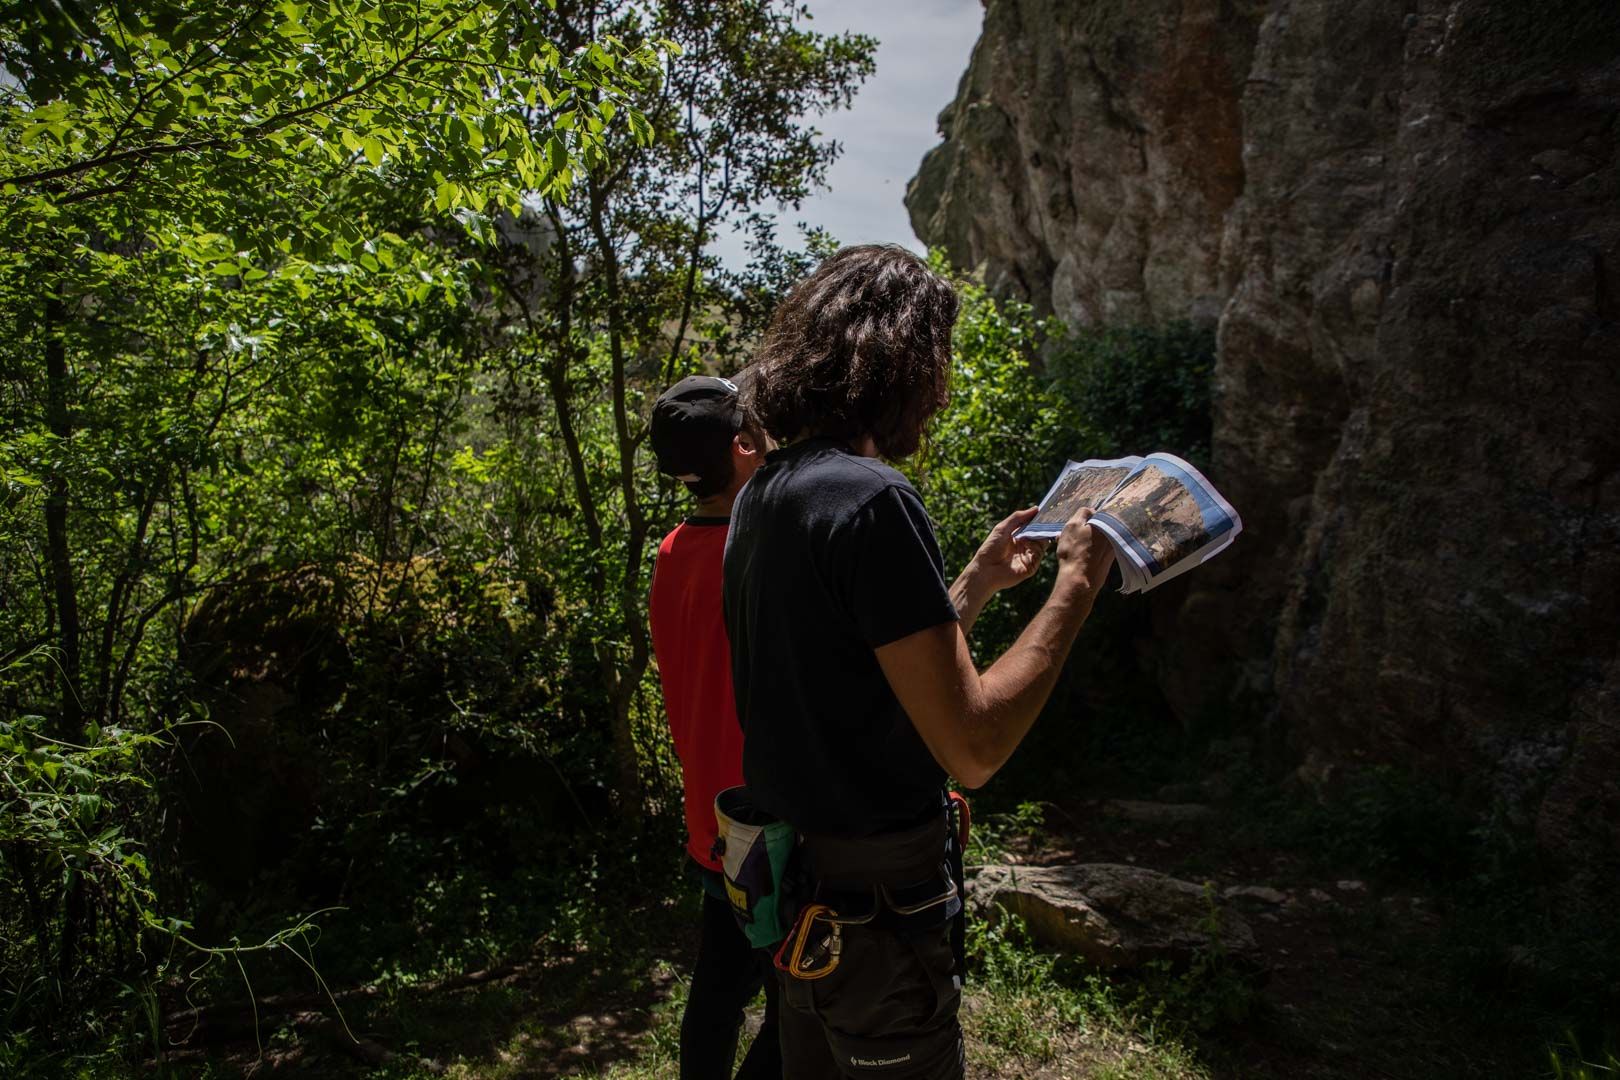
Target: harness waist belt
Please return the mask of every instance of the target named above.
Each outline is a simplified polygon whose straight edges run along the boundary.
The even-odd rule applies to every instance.
[[[897,888],[939,877],[945,858],[948,820],[941,811],[918,825],[907,829],[860,837],[802,834],[801,845],[811,876],[825,888],[839,890],[862,890],[877,886]]]

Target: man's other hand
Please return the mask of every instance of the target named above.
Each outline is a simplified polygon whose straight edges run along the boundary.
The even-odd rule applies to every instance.
[[[1089,508],[1081,508],[1069,519],[1059,537],[1057,548],[1059,583],[1068,582],[1095,595],[1105,582],[1115,559],[1114,547],[1109,539],[1088,522],[1095,512]]]
[[[972,568],[984,588],[991,593],[1019,584],[1033,575],[1039,565],[1045,546],[1045,541],[1015,538],[1014,534],[1037,516],[1038,506],[1011,513],[994,527],[973,557]]]

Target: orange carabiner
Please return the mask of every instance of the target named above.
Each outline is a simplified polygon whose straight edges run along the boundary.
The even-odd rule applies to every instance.
[[[795,978],[808,981],[824,978],[837,968],[840,958],[842,943],[841,927],[835,911],[826,904],[811,903],[802,910],[791,931],[779,947],[772,961],[775,967]],[[824,920],[829,929],[824,943],[819,943],[806,952],[817,919]]]
[[[957,838],[960,850],[965,854],[970,834],[971,820],[971,813],[969,803],[966,797],[959,792],[953,790],[948,792],[948,801],[958,810],[958,834]]]

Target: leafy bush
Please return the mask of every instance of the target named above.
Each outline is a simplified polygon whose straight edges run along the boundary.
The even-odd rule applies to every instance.
[[[1099,456],[1117,456],[1167,450],[1202,466],[1208,463],[1212,425],[1211,390],[1216,351],[1214,328],[1179,322],[1165,325],[1085,328],[1057,338],[1050,347],[1049,373],[1054,387],[1072,415],[1082,418],[1094,436],[1093,448]]]
[[[0,974],[7,1003],[2,1029],[10,1032],[11,1050],[0,1047],[0,1056],[26,1057],[28,1029],[38,1023],[50,1029],[49,1017],[76,1017],[85,998],[123,980],[139,980],[144,967],[143,940],[149,933],[172,934],[186,924],[160,916],[150,868],[140,839],[129,830],[144,815],[151,785],[145,762],[150,751],[168,741],[163,736],[114,728],[88,730],[84,745],[51,738],[43,716],[25,715],[0,721],[0,842],[6,873],[0,877]],[[48,658],[38,650],[6,666],[0,680]],[[111,924],[124,932],[102,937],[85,928]]]
[[[959,285],[962,305],[954,336],[951,402],[931,427],[923,452],[908,467],[934,521],[949,575],[965,566],[992,525],[1010,513],[1039,501],[1066,457],[1084,453],[1091,441],[1070,422],[1062,399],[1034,367],[1034,357],[1046,328],[1024,304],[996,302],[983,288],[969,281]],[[1009,593],[983,613],[974,632],[975,653],[987,661],[1008,646],[1045,596],[1040,584],[1030,584]]]

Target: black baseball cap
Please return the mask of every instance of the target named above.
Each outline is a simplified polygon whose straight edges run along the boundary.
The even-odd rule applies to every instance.
[[[658,398],[651,413],[650,440],[659,471],[689,483],[701,481],[704,472],[723,458],[725,449],[743,425],[743,413],[738,382],[714,376],[694,375],[681,379]]]

